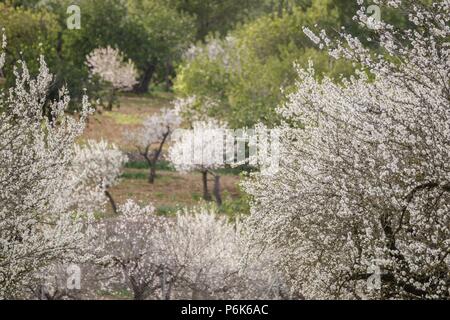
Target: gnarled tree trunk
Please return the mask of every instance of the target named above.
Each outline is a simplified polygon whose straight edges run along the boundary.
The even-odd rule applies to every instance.
[[[153,184],[155,180],[156,174],[156,163],[151,162],[150,165],[150,169],[149,178],[148,180],[150,184]]]
[[[150,62],[149,62],[146,67],[142,76],[138,84],[135,85],[134,90],[135,93],[141,93],[139,94],[147,93],[149,88],[149,85],[151,81],[156,70],[156,61],[154,60]]]
[[[220,177],[219,175],[215,175],[214,178],[214,186],[213,190],[214,196],[216,200],[217,205],[220,206],[222,205],[221,190],[220,181]]]
[[[205,171],[200,172],[202,173],[203,189],[203,199],[206,201],[211,201],[211,196],[208,190],[208,186],[207,177],[208,171],[205,170]]]
[[[117,206],[114,199],[113,198],[111,194],[108,190],[105,190],[105,194],[109,200],[114,213],[116,214],[118,213]]]

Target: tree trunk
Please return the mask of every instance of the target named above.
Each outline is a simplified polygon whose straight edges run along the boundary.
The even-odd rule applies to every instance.
[[[117,210],[117,206],[112,196],[108,190],[105,190],[105,194],[109,200],[114,213],[116,214],[118,213]]]
[[[140,291],[142,290],[137,289],[135,290],[133,290],[133,300],[144,300],[144,296],[142,292]]]
[[[163,147],[170,133],[169,129],[163,136],[163,137],[157,150],[154,152],[153,157],[148,156],[148,150],[150,147],[149,145],[147,148],[144,156],[148,162],[150,167],[149,182],[149,183],[153,184],[156,177],[156,165],[160,156]]]
[[[213,190],[214,196],[216,200],[217,205],[220,206],[222,205],[221,191],[220,182],[220,177],[219,175],[215,175],[214,178],[214,186]]]
[[[155,169],[156,163],[151,163],[150,166],[149,182],[150,184],[154,184],[155,179],[156,175],[156,167]]]
[[[116,93],[114,88],[112,88],[110,94],[108,98],[107,107],[106,109],[109,111],[112,111],[115,98]]]
[[[211,195],[209,194],[207,180],[207,176],[208,172],[206,171],[202,171],[203,190],[203,199],[206,201],[211,201]]]
[[[284,0],[279,0],[278,9],[278,17],[281,18],[283,17],[283,10]]]
[[[58,58],[62,59],[62,54],[63,40],[62,35],[63,37],[63,33],[60,30],[57,35],[57,40],[56,51]]]
[[[165,87],[166,91],[170,91],[173,85],[173,81],[172,83],[171,77],[174,73],[174,69],[172,64],[170,61],[166,63],[166,67],[165,82]]]
[[[134,92],[140,94],[147,93],[149,88],[149,85],[151,81],[156,70],[156,63],[157,62],[153,61],[148,63],[145,70],[139,82],[134,88]]]

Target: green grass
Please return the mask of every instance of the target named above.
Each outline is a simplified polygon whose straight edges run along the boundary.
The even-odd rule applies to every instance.
[[[193,193],[192,195],[192,199],[195,201],[201,201],[202,197],[202,195],[198,193]]]
[[[132,162],[128,162],[125,166],[126,168],[133,169],[149,169],[149,164],[145,161],[136,161]],[[172,165],[169,161],[162,160],[157,162],[156,166],[156,170],[163,171],[175,171],[175,170]]]
[[[154,194],[156,197],[161,199],[165,197],[165,194],[162,192],[155,192]]]
[[[222,195],[223,200],[222,204],[218,209],[219,213],[224,214],[228,216],[233,220],[238,216],[243,215],[249,215],[250,213],[249,196],[242,191],[240,191],[240,196],[237,198],[232,198],[225,190]]]
[[[144,179],[148,179],[149,174],[145,172],[124,172],[121,176],[122,179],[130,179],[135,180]]]
[[[127,114],[118,112],[113,112],[107,111],[103,113],[105,116],[110,118],[114,120],[117,124],[124,125],[139,125],[143,123],[144,118],[138,115]]]
[[[251,172],[254,170],[247,166],[241,166],[237,167],[228,167],[215,170],[219,175],[223,176],[225,175],[238,176],[244,173]],[[133,169],[148,170],[150,165],[145,161],[134,161],[132,162],[128,162],[124,167],[128,169]],[[127,179],[148,179],[148,172],[142,171],[144,172],[126,172],[122,174],[122,178]],[[172,165],[169,161],[162,160],[157,163],[156,167],[156,171],[165,171],[174,172],[176,171]],[[160,176],[156,179],[163,179],[164,182],[177,177],[169,176]]]
[[[175,215],[177,211],[179,211],[181,207],[178,205],[173,206],[171,205],[163,205],[156,208],[156,214],[163,216],[171,216]]]
[[[148,179],[149,175],[148,171],[141,171],[135,172],[137,171],[133,172],[124,172],[121,176],[122,179],[139,180],[144,180]],[[163,183],[178,179],[181,179],[181,177],[172,175],[158,175],[158,169],[154,180],[160,183]]]
[[[255,170],[248,166],[240,166],[236,167],[228,167],[215,170],[220,175],[232,175],[237,176],[244,172],[251,172]],[[149,169],[149,164],[145,161],[134,161],[132,162],[128,162],[124,167],[131,169]],[[165,160],[162,160],[157,162],[156,169],[158,171],[169,171],[174,172],[175,170],[173,166],[170,162]]]
[[[228,167],[222,168],[215,170],[219,175],[229,175],[238,176],[243,173],[256,171],[255,170],[255,169],[249,166],[243,165],[242,166],[234,167]]]

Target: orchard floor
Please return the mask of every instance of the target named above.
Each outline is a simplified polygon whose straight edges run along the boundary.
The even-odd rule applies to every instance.
[[[133,160],[126,167],[118,185],[111,189],[111,193],[117,204],[122,204],[128,199],[132,199],[146,203],[152,203],[156,208],[158,214],[171,214],[183,207],[193,207],[202,200],[202,182],[200,173],[179,174],[172,169],[167,161],[163,161],[154,184],[150,184],[147,179],[148,175],[148,169],[144,161]],[[132,145],[128,143],[124,137],[124,132],[137,128],[146,117],[157,112],[163,108],[171,108],[172,95],[166,94],[155,96],[121,96],[120,101],[120,108],[115,107],[112,111],[98,112],[91,117],[83,136],[83,140],[91,139],[98,140],[102,139],[115,144],[123,151],[135,158],[136,152]],[[228,172],[225,171],[221,178],[222,196],[227,207],[240,200],[241,194],[238,186],[240,177],[232,171]],[[112,214],[112,209],[108,205],[108,213]],[[211,191],[212,181],[208,183]]]
[[[120,106],[114,107],[112,111],[101,111],[96,113],[90,117],[88,125],[83,135],[83,139],[92,139],[97,140],[104,139],[119,146],[124,152],[134,152],[133,146],[128,143],[124,135],[127,130],[132,130],[140,126],[146,117],[155,113],[164,108],[168,108],[172,107],[171,102],[173,98],[170,94],[151,97],[131,96],[122,96],[119,98]]]

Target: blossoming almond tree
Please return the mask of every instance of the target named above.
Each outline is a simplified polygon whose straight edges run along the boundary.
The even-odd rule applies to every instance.
[[[173,293],[173,298],[192,299],[256,299],[279,298],[281,291],[285,290],[284,280],[279,277],[272,258],[276,256],[273,252],[268,252],[257,246],[249,247],[250,239],[243,237],[242,228],[246,224],[238,219],[232,222],[226,217],[217,213],[216,207],[205,205],[179,211],[173,220],[168,219],[164,225],[163,240],[170,263],[167,265],[174,266],[178,273],[177,280],[174,284]]]
[[[240,284],[239,277],[241,253],[239,228],[224,217],[218,216],[214,209],[204,206],[178,212],[174,220],[166,220],[163,238],[170,263],[171,273],[177,272],[177,279],[174,290],[174,297],[182,291],[190,294],[184,298],[196,299],[221,298],[236,298],[239,294]]]
[[[244,242],[241,236],[240,223],[231,223],[224,217],[219,217],[211,207],[199,207],[178,212],[174,218],[160,217],[153,214],[153,206],[142,207],[132,201],[128,202],[119,208],[120,215],[116,218],[102,220],[98,226],[98,239],[97,246],[104,254],[106,261],[99,272],[103,276],[105,289],[120,289],[124,286],[132,292],[134,299],[198,299],[213,298],[217,299],[232,298],[269,297],[273,282],[269,281],[268,273],[272,271],[269,259],[257,259],[260,263],[250,262],[243,266],[244,254]]]
[[[47,90],[52,81],[52,78],[42,56],[38,75],[34,78],[30,75],[25,62],[19,62],[14,72],[16,78],[15,85],[6,92],[0,94],[0,274],[0,298],[23,297],[25,288],[33,283],[36,272],[57,261],[68,262],[83,259],[88,240],[85,233],[85,221],[71,210],[67,202],[59,201],[59,192],[69,186],[66,177],[70,172],[70,167],[74,154],[73,144],[84,128],[90,109],[87,98],[83,98],[83,107],[81,113],[76,117],[64,115],[70,99],[66,90],[62,89],[58,101],[47,101]],[[42,114],[44,105],[51,109],[51,118]],[[5,61],[3,52],[0,56],[0,69]],[[6,45],[4,40],[3,49]]]
[[[332,56],[349,58],[360,66],[356,75],[337,84],[327,78],[317,81],[312,67],[300,70],[296,93],[290,94],[288,103],[278,110],[285,120],[301,130],[284,126],[279,171],[271,176],[256,175],[245,183],[246,190],[254,197],[250,221],[251,231],[260,242],[280,253],[279,265],[285,270],[292,288],[308,298],[450,298],[450,88],[449,1],[433,3],[429,9],[417,1],[377,1],[406,12],[412,27],[408,30],[399,30],[381,21],[377,22],[376,37],[367,40],[379,42],[379,54],[363,47],[361,41],[343,32],[342,41],[332,42],[323,31],[311,38],[321,46],[328,47]],[[363,6],[356,17],[363,24],[369,21]]]
[[[152,115],[146,119],[141,127],[134,131],[126,132],[126,137],[136,148],[141,156],[145,158],[150,168],[149,177],[149,182],[153,184],[156,176],[156,166],[164,147],[165,143],[168,142],[174,130],[178,128],[182,120],[177,111],[173,109],[164,109],[158,114]]]
[[[91,75],[97,76],[111,86],[108,98],[108,109],[111,110],[116,97],[116,91],[128,91],[132,89],[134,85],[138,83],[137,78],[138,74],[134,64],[130,59],[126,63],[122,54],[118,49],[112,48],[109,46],[105,48],[98,48],[92,51],[86,58],[86,64],[90,69]]]
[[[90,211],[101,210],[106,198],[108,199],[114,212],[117,213],[117,206],[109,190],[112,187],[117,184],[120,175],[124,165],[128,159],[115,145],[110,145],[104,140],[98,141],[88,140],[84,146],[75,145],[75,156],[72,163],[73,173],[75,184],[75,189],[72,195],[67,195],[67,198],[71,198],[77,202],[77,208],[83,211]]]
[[[161,218],[153,215],[154,207],[150,205],[143,207],[130,200],[119,207],[119,216],[116,218],[102,220],[98,225],[97,238],[97,245],[101,250],[102,254],[107,258],[102,270],[105,288],[113,288],[122,282],[132,291],[134,299],[139,300],[145,299],[156,294],[156,292],[160,287],[160,283],[159,278],[163,268],[165,259],[164,253],[162,249],[158,231],[161,226]]]
[[[222,203],[220,187],[220,176],[217,172],[217,169],[224,167],[226,163],[227,145],[232,147],[234,153],[234,137],[228,129],[226,125],[213,119],[203,121],[197,121],[192,124],[193,130],[179,130],[174,137],[174,142],[169,151],[169,158],[179,172],[183,172],[200,171],[202,175],[203,187],[203,198],[207,201],[211,201],[211,196],[208,189],[208,173],[214,177],[214,195],[218,206]]]
[[[129,200],[125,205],[120,207],[120,217],[102,221],[99,225],[99,242],[98,247],[104,248],[104,254],[109,257],[109,262],[105,266],[105,271],[111,275],[106,287],[112,288],[123,282],[133,293],[134,299],[147,299],[198,298],[205,295],[218,294],[232,284],[230,277],[237,276],[239,265],[239,255],[236,229],[224,219],[216,219],[215,214],[204,210],[188,212],[179,212],[175,219],[160,217],[152,214],[154,210],[153,206],[143,207]]]

